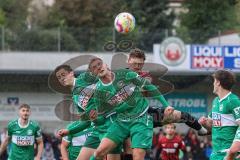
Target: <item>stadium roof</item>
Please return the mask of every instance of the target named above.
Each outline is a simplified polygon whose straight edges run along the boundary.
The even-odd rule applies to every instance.
[[[101,58],[113,69],[123,68],[127,67],[126,63],[127,55],[121,53],[116,55],[113,53],[98,53],[94,52],[90,53],[82,53],[60,52],[62,53],[56,52],[0,52],[0,73],[9,74],[9,73],[26,74],[26,73],[33,74],[47,74],[51,72],[58,66],[62,64],[69,64],[76,71],[82,71],[87,69],[87,65],[89,60],[91,56],[96,56]],[[176,70],[170,69],[168,72],[169,75],[190,75],[209,74],[213,71],[207,70],[203,71],[189,70]],[[150,63],[154,62],[154,58],[153,54],[147,54],[146,62],[150,62]],[[113,56],[114,55],[117,57],[113,58]]]
[[[111,53],[102,54],[92,53],[71,53],[45,52],[0,52],[0,72],[49,72],[53,71],[56,67],[75,57],[87,55],[93,55],[98,56],[102,58],[109,64],[111,63],[111,59],[112,55]],[[79,70],[83,70],[87,66],[83,66],[78,69]],[[79,58],[78,60],[79,63],[83,63]],[[86,60],[83,62],[87,63]]]

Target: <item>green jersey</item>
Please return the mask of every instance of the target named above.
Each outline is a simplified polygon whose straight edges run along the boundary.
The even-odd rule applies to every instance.
[[[69,143],[68,148],[68,155],[70,160],[76,160],[82,147],[84,144],[89,134],[91,134],[92,130],[92,128],[87,128],[89,129],[86,129],[82,131],[75,134],[70,134],[64,137],[63,140]],[[80,125],[78,124],[81,122],[77,121],[75,122],[74,122],[68,125],[67,128],[72,127],[76,125]]]
[[[240,119],[240,101],[238,97],[230,92],[230,93],[220,100],[217,96],[213,101],[211,114],[209,115],[211,119],[212,117],[213,123],[212,130],[212,134],[213,152],[216,153],[226,152],[226,150],[230,148],[236,134],[238,127],[237,121],[239,121]]]
[[[74,104],[78,110],[79,113],[86,112],[87,112],[93,108],[93,102],[91,99],[92,96],[94,92],[95,86],[95,84],[97,81],[96,77],[92,75],[88,72],[85,72],[81,74],[75,79],[74,89],[73,87],[72,95]]]
[[[41,130],[38,124],[35,122],[31,120],[29,120],[27,125],[25,126],[21,126],[20,124],[20,120],[14,120],[8,123],[8,136],[11,137],[11,148],[9,158],[9,160],[34,160],[34,144],[36,139],[42,138],[41,134]]]
[[[80,114],[80,118],[81,122],[76,125],[72,126],[71,126],[68,128],[71,135],[72,134],[77,133],[91,126],[91,122],[89,120],[89,112],[93,109],[95,109],[94,100],[93,102],[92,96],[94,92],[95,88],[95,84],[93,83],[97,82],[98,79],[90,73],[89,72],[85,72],[81,74],[75,79],[75,82],[74,87],[72,93],[73,103],[74,105],[77,109]]]
[[[123,121],[128,120],[140,116],[146,112],[148,108],[148,101],[142,94],[142,89],[149,91],[151,91],[151,96],[155,96],[159,98],[160,94],[156,87],[151,84],[146,80],[140,77],[134,72],[127,69],[121,69],[114,72],[114,80],[108,84],[104,84],[100,79],[96,84],[96,90],[94,94],[94,99],[97,106],[98,113],[105,115],[110,114],[116,111],[118,113],[117,118]],[[165,103],[164,106],[168,106]]]

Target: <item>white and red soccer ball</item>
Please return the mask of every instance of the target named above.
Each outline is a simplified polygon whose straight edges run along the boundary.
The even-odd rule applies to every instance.
[[[121,33],[126,34],[132,31],[133,31],[133,30],[135,27],[135,19],[133,15],[129,13],[125,12],[121,12],[123,13],[119,13],[116,17],[114,23],[115,28],[117,31],[117,32]]]

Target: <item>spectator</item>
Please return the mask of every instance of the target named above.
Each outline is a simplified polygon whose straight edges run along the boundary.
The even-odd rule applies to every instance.
[[[7,137],[7,128],[3,128],[3,131],[1,132],[0,139],[0,145]],[[7,160],[8,156],[7,150],[4,151],[4,152],[0,157],[1,160]]]

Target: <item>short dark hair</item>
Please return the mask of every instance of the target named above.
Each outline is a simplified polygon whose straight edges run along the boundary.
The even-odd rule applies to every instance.
[[[142,50],[138,48],[135,48],[131,50],[129,56],[129,58],[140,58],[144,60],[145,62],[146,57],[144,51],[142,51]]]
[[[29,109],[30,111],[30,106],[27,104],[22,104],[19,106],[19,110],[23,108]]]
[[[170,123],[163,126],[165,126],[165,129],[167,125],[170,125],[174,127],[175,130],[176,128],[176,127],[175,123]]]
[[[233,86],[236,82],[236,78],[234,74],[232,72],[225,70],[219,70],[217,71],[212,75],[214,79],[218,80],[220,83],[220,84],[222,87],[223,88],[227,90],[231,90]]]
[[[55,68],[57,69],[54,70],[55,74],[60,70],[63,69],[69,72],[73,71],[73,69],[68,65],[62,64],[64,65],[61,65]]]

